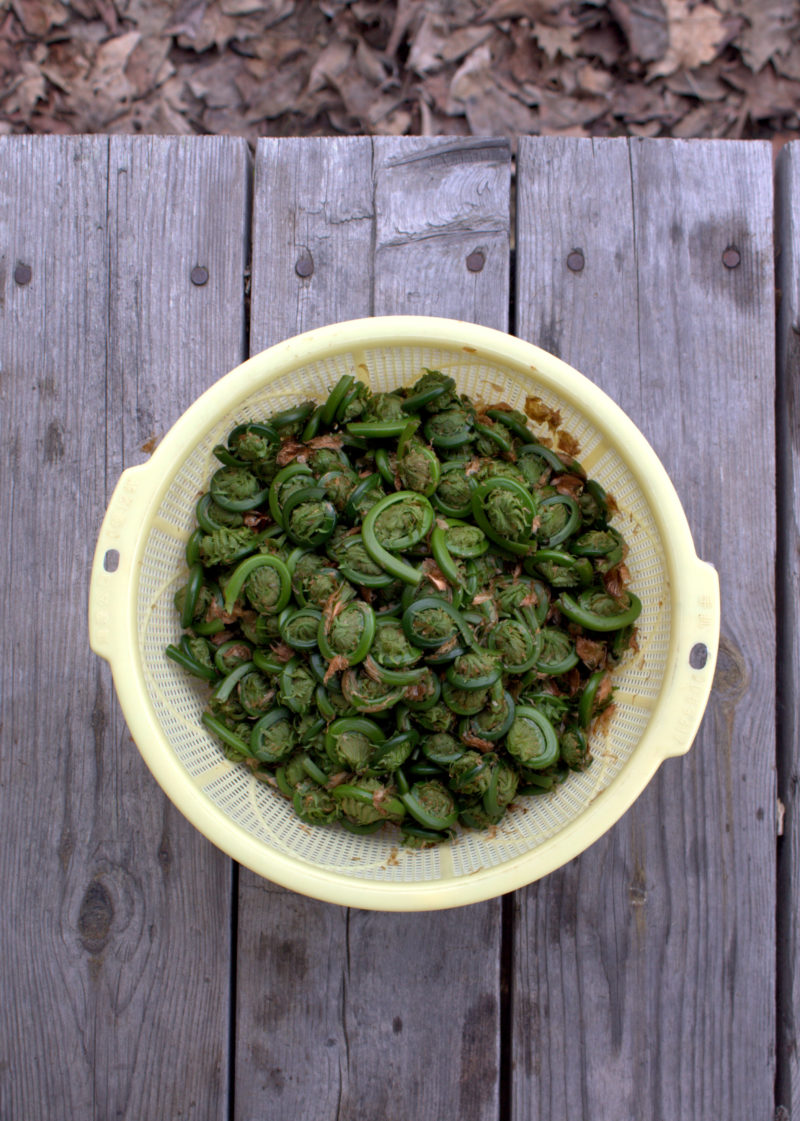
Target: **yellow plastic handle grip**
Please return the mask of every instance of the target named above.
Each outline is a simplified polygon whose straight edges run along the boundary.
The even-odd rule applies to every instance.
[[[111,497],[99,533],[92,566],[89,595],[89,638],[91,647],[98,655],[110,661],[114,651],[119,649],[131,582],[129,577],[133,561],[134,544],[143,524],[141,507],[149,489],[145,482],[149,463],[127,469],[122,473]]]
[[[685,584],[689,590],[685,602],[674,606],[681,620],[679,645],[672,663],[672,676],[664,683],[670,699],[669,711],[674,714],[668,725],[669,735],[661,744],[661,756],[665,758],[686,754],[690,748],[699,728],[712,686],[719,644],[720,614],[720,591],[718,574],[712,565],[695,558],[692,579]]]

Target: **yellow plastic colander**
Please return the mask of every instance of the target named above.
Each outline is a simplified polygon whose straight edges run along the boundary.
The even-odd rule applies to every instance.
[[[212,386],[176,422],[147,462],[122,473],[101,526],[92,572],[89,607],[91,647],[111,664],[115,686],[131,733],[153,775],[176,806],[214,844],[257,873],[288,888],[337,904],[384,910],[423,910],[459,906],[497,896],[536,880],[582,852],[612,826],[639,795],[665,758],[687,752],[695,737],[711,688],[719,635],[719,586],[715,569],[697,558],[684,512],[662,464],[635,425],[602,391],[568,365],[538,348],[495,330],[446,319],[398,316],[357,320],[315,330],[281,343],[243,363]],[[361,837],[336,826],[311,827],[297,820],[288,800],[227,759],[199,721],[205,704],[205,688],[163,654],[182,634],[172,596],[186,579],[185,544],[193,525],[194,507],[217,465],[212,450],[237,422],[256,420],[307,398],[323,399],[340,375],[351,372],[378,392],[413,383],[427,366],[452,375],[460,391],[485,402],[502,400],[520,409],[531,395],[561,414],[563,428],[577,440],[581,463],[615,498],[620,510],[614,521],[628,541],[631,587],[643,601],[638,648],[615,673],[616,711],[592,741],[593,765],[546,795],[521,799],[491,834],[466,830],[451,842],[426,850],[404,849],[394,828]]]

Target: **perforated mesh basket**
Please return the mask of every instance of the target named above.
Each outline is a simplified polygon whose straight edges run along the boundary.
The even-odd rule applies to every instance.
[[[656,455],[626,415],[582,375],[545,352],[500,332],[454,321],[422,317],[385,317],[335,325],[289,340],[249,360],[216,383],[175,424],[146,464],[124,472],[114,492],[98,539],[90,596],[90,632],[93,649],[111,663],[115,684],[131,733],[156,779],[182,812],[214,843],[251,869],[285,886],[335,903],[389,910],[428,909],[460,905],[495,896],[535,880],[577,855],[611,826],[639,794],[664,758],[688,751],[699,724],[712,682],[719,628],[719,593],[716,572],[697,558],[678,497]],[[621,511],[614,520],[631,548],[626,561],[643,608],[639,623],[639,648],[615,673],[615,712],[592,740],[593,765],[546,795],[520,799],[492,833],[464,830],[452,842],[423,851],[404,849],[393,826],[370,836],[353,835],[339,826],[311,827],[300,822],[283,796],[254,779],[246,767],[229,762],[200,722],[206,689],[164,656],[164,648],[182,634],[172,598],[186,577],[185,542],[193,526],[194,506],[217,465],[211,451],[238,421],[256,420],[308,397],[323,399],[340,375],[352,372],[377,392],[414,382],[426,366],[454,376],[459,390],[486,402],[501,400],[521,409],[530,395],[561,414],[562,428],[578,441],[581,464],[613,495]],[[104,563],[109,549],[120,554],[115,572]]]

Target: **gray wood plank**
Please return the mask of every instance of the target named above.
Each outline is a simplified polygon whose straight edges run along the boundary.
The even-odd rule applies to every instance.
[[[800,602],[800,468],[796,434],[800,423],[800,168],[800,144],[794,142],[783,149],[777,161],[776,204],[777,285],[779,296],[777,358],[778,535],[777,539],[778,607],[778,694],[780,698],[778,733],[778,787],[785,814],[778,854],[778,1037],[776,1103],[787,1111],[788,1117],[800,1115],[800,1056],[798,1052],[798,1010],[800,1006],[800,959],[798,913],[800,893],[800,826],[797,785],[800,768],[800,720],[798,716],[798,681],[800,677],[800,624],[797,613]]]
[[[202,391],[245,357],[244,274],[248,255],[250,159],[246,141],[221,137],[194,139],[113,137],[109,143],[109,320],[107,470],[113,484],[120,469],[143,457],[143,444],[160,436]],[[188,1116],[228,1118],[232,865],[169,804],[145,769],[114,706],[109,715],[106,750],[108,761],[100,778],[100,812],[95,823],[105,859],[122,865],[124,856],[136,871],[143,913],[149,914],[132,962],[125,961],[127,1004],[119,1008],[113,996],[104,1012],[114,1029],[103,1032],[98,1064],[111,1073],[106,1100],[98,1102],[98,1116],[114,1116],[121,1108],[129,1118]],[[207,282],[192,284],[192,269],[206,269]],[[127,812],[121,821],[113,807],[122,797]],[[119,766],[127,772],[124,788],[113,776]]]
[[[639,424],[661,457],[683,501],[700,555],[719,567],[723,606],[722,644],[714,690],[701,732],[689,757],[668,761],[625,818],[584,855],[519,895],[514,978],[514,1118],[602,1118],[645,1116],[664,1121],[711,1115],[737,1120],[773,1114],[775,850],[774,703],[774,365],[771,173],[769,147],[760,144],[659,141],[522,140],[518,158],[518,333],[559,354],[605,388]],[[721,254],[732,245],[741,253],[738,268],[725,268]],[[579,248],[585,267],[573,273],[565,262]]]
[[[173,811],[142,764],[115,703],[109,669],[89,651],[83,591],[106,498],[121,469],[145,454],[139,446],[162,432],[204,384],[240,359],[242,342],[246,146],[237,141],[201,141],[180,151],[176,141],[1,137],[0,141],[0,376],[4,425],[0,503],[8,534],[1,616],[10,647],[2,678],[3,743],[0,807],[7,844],[2,846],[0,1112],[3,1117],[227,1117],[229,1024],[230,864]],[[213,314],[201,312],[181,263],[206,249]],[[31,266],[30,284],[15,283],[16,262]]]
[[[496,901],[460,911],[405,915],[345,910],[286,892],[241,870],[238,917],[236,1089],[236,1119],[321,1119],[429,1121],[456,1115],[463,1121],[497,1117],[499,1077],[499,1018],[500,904]],[[437,310],[505,327],[507,319],[507,277],[499,266],[502,235],[508,260],[509,147],[466,144],[460,176],[458,151],[448,141],[356,139],[336,142],[259,141],[254,208],[251,348],[255,350],[297,330],[346,317]],[[430,223],[429,184],[444,174],[451,185],[439,233]],[[465,300],[443,303],[440,290],[455,264]],[[470,985],[451,985],[453,961],[470,961]],[[306,247],[315,260],[312,278],[297,277],[294,266]],[[485,245],[486,265],[472,280],[465,257]],[[327,217],[342,212],[333,198],[348,192],[351,221]],[[480,214],[477,240],[466,232],[473,213]],[[490,197],[475,198],[479,184]]]
[[[268,1115],[274,1120],[336,1117],[346,1063],[346,1037],[342,1014],[348,923],[348,910],[303,897],[271,884],[243,867],[239,871],[237,928],[235,1089],[234,1108],[237,1121]],[[371,310],[372,148],[367,137],[336,140],[261,140],[257,147],[252,224],[250,351],[255,353],[283,339],[329,322],[369,316]]]
[[[1,680],[2,736],[0,806],[4,836],[15,841],[0,848],[0,917],[3,950],[0,975],[0,1114],[9,1117],[41,1116],[57,1108],[65,1115],[92,1117],[95,1094],[93,1009],[102,983],[99,974],[113,924],[123,933],[133,912],[105,887],[107,872],[125,889],[125,871],[97,867],[90,849],[96,774],[102,764],[107,687],[89,650],[82,596],[75,597],[89,570],[98,518],[104,503],[104,449],[95,414],[104,400],[107,275],[105,225],[107,140],[0,138],[0,389],[4,438],[0,446],[0,509],[6,530],[0,611],[8,648]],[[64,371],[80,371],[74,387]]]

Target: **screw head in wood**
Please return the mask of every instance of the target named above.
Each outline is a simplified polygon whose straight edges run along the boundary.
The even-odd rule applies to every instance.
[[[575,249],[568,254],[566,262],[569,271],[578,272],[582,271],[585,265],[585,260],[583,252],[579,249]]]
[[[303,249],[297,259],[295,266],[295,272],[301,278],[308,278],[314,273],[314,264],[312,255],[308,249]]]
[[[722,253],[722,261],[724,266],[729,269],[735,268],[740,264],[741,258],[739,251],[734,246],[730,246]]]
[[[190,276],[191,282],[196,286],[204,286],[208,281],[209,277],[209,273],[206,267],[198,265],[192,268]]]
[[[14,272],[14,279],[16,284],[20,286],[26,286],[32,281],[32,267],[23,263],[17,263]]]
[[[466,259],[466,266],[469,271],[478,273],[483,269],[486,260],[484,252],[480,250],[475,250],[468,255]]]

